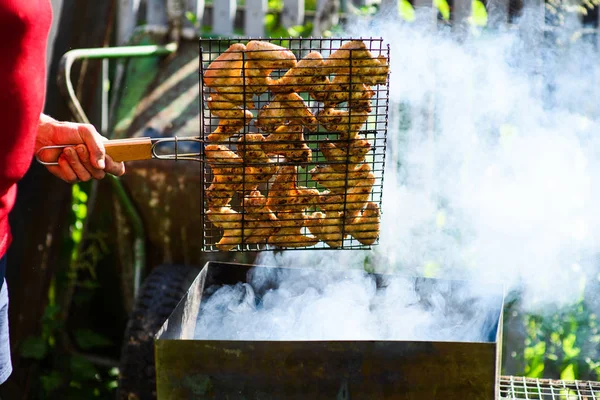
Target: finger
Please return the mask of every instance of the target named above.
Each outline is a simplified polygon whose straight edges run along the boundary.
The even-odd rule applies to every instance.
[[[90,160],[90,153],[85,145],[79,145],[75,147],[79,160],[83,166],[91,175],[95,179],[103,179],[105,175],[105,171],[104,170],[93,167]]]
[[[108,154],[106,157],[106,167],[104,171],[111,174],[116,176],[120,176],[124,175],[125,171],[125,166],[123,162],[117,162],[113,161],[111,157]]]
[[[90,154],[91,163],[95,168],[103,170],[105,169],[105,149],[103,143],[103,138],[96,130],[93,125],[87,124],[80,124],[77,128],[81,138],[86,145]]]
[[[54,174],[63,180],[69,183],[76,183],[78,180],[77,176],[71,167],[69,162],[66,157],[64,153],[59,157],[58,162],[60,170],[58,174]]]
[[[76,175],[78,179],[85,182],[89,181],[93,177],[90,173],[81,162],[75,149],[71,147],[67,147],[63,152],[70,166]]]

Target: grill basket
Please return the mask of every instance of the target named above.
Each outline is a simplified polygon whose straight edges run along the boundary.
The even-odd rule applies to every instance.
[[[200,40],[202,89],[201,105],[203,208],[203,245],[205,251],[247,251],[285,249],[368,249],[378,242],[386,142],[389,89],[389,48],[381,38],[335,39],[290,38],[286,39],[214,39]]]
[[[502,376],[499,381],[500,397],[501,400],[531,399],[532,400],[593,400],[600,399],[600,382],[582,381],[570,381],[543,379],[538,379],[510,376]]]

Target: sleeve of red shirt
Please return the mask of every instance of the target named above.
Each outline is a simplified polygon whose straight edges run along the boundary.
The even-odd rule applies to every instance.
[[[16,193],[16,184],[24,175],[28,169],[32,160],[36,133],[40,114],[43,108],[46,86],[46,55],[48,35],[52,19],[51,0],[0,0],[0,183],[0,259],[5,252],[10,240],[7,217],[14,204]]]

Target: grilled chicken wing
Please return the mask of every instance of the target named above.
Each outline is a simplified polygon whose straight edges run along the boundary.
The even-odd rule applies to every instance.
[[[223,229],[223,235],[215,247],[220,250],[227,251],[232,249],[241,243],[242,239],[242,215],[229,207],[216,207],[208,209],[207,213],[208,219],[216,226]]]
[[[245,160],[249,165],[245,166],[243,178],[246,190],[255,190],[251,188],[268,181],[277,171],[277,165],[266,155],[264,148],[265,136],[255,133],[250,133],[243,136],[238,141],[237,150],[237,154]]]
[[[271,235],[277,234],[281,228],[281,224],[273,212],[267,207],[267,199],[258,191],[252,191],[249,195],[244,197],[243,203],[243,207],[245,211],[244,226],[245,243],[265,243]],[[248,234],[246,231],[247,226],[249,230]]]
[[[333,248],[341,247],[343,243],[342,226],[342,212],[328,212],[324,213],[320,212],[315,212],[309,216],[306,225],[312,234],[319,240],[324,242]]]
[[[225,98],[240,105],[245,103],[249,107],[253,108],[252,99],[252,93],[248,92],[244,97],[242,70],[244,54],[247,47],[240,43],[237,43],[232,45],[212,62],[204,72],[202,79],[205,85],[214,89]]]
[[[365,159],[366,154],[370,151],[371,147],[370,143],[366,140],[357,138],[350,141],[350,145],[345,148],[336,146],[336,144],[326,141],[319,143],[319,148],[325,158],[330,164],[331,168],[338,171],[345,171],[346,167],[350,172],[356,169],[358,164],[362,163]],[[343,142],[344,146],[348,142]]]
[[[330,165],[318,166],[309,171],[313,180],[317,182],[334,193],[344,193],[348,189],[358,186],[366,186],[374,177],[369,164],[362,164],[358,169],[345,171],[346,170],[339,171],[335,169]]]
[[[246,47],[246,54],[247,60],[245,66],[245,82],[246,90],[252,93],[261,94],[265,92],[273,80],[270,76],[271,72],[275,69],[294,68],[297,62],[295,55],[290,50],[272,43],[260,41],[249,41]]]
[[[231,136],[241,131],[252,119],[254,115],[249,111],[243,109],[234,103],[229,101],[221,95],[215,94],[207,99],[208,107],[212,114],[219,117],[219,126],[208,136],[208,140],[212,142],[226,141]]]
[[[370,178],[363,183],[351,188],[346,193],[338,193],[330,191],[326,191],[320,194],[318,198],[318,205],[320,209],[326,212],[344,212],[349,213],[357,211],[363,208],[366,204],[371,196],[371,192],[374,181],[374,176]]]
[[[362,244],[365,245],[372,245],[378,239],[380,228],[380,211],[378,205],[372,202],[368,202],[364,210],[354,212],[353,216],[347,219],[345,227],[345,231],[350,234]]]
[[[317,113],[317,118],[326,129],[331,132],[340,132],[341,134],[340,138],[344,140],[349,138],[354,139],[358,137],[358,133],[369,117],[367,111],[345,111],[332,108],[327,108]]]
[[[276,94],[270,103],[264,106],[258,114],[255,125],[265,132],[272,132],[278,127],[286,123],[293,125],[302,125],[311,131],[315,132],[318,126],[318,122],[314,115],[308,108],[302,97],[295,93],[287,93],[283,94]]]
[[[269,135],[267,137],[263,148],[267,154],[282,155],[287,162],[310,162],[312,157],[312,152],[305,141],[304,138],[302,125],[282,125]]]
[[[276,235],[272,235],[269,239],[269,243],[284,248],[291,248],[311,246],[318,243],[318,239],[312,236],[306,236],[302,234],[302,228],[306,225],[307,217],[303,212],[289,211],[282,211],[276,213],[281,228]]]
[[[309,207],[314,204],[319,194],[318,190],[297,186],[297,166],[281,166],[271,187],[266,205],[271,209],[277,212],[287,211],[292,212],[303,212]]]
[[[385,56],[380,56],[376,58],[369,52],[364,42],[360,41],[349,41],[344,44],[324,61],[324,68],[329,73],[350,73],[355,77],[357,81],[368,85],[385,84],[387,80],[387,76],[389,72],[389,65]]]
[[[323,68],[324,62],[322,55],[317,52],[311,52],[299,61],[296,66],[287,71],[284,76],[279,79],[271,81],[268,88],[273,92],[309,92],[314,99],[320,101],[319,98],[324,98],[327,89],[330,82],[326,70]]]
[[[376,93],[368,86],[358,81],[358,78],[349,74],[337,74],[328,87],[323,101],[326,108],[330,108],[344,102],[348,102],[348,107],[355,111],[362,111],[371,112],[371,104],[370,100]]]
[[[214,177],[211,185],[206,191],[207,200],[210,207],[221,206],[225,206],[229,204],[236,191],[241,190],[243,183],[243,160],[236,154],[223,145],[208,145],[205,149],[205,153],[207,161],[211,167]]]

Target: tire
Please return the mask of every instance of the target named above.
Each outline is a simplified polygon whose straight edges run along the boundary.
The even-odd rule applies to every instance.
[[[122,400],[151,400],[156,399],[156,380],[154,358],[154,336],[172,312],[187,290],[200,269],[195,267],[167,265],[161,265],[154,269],[141,287],[129,320],[126,327],[121,355],[119,380],[117,399]]]

